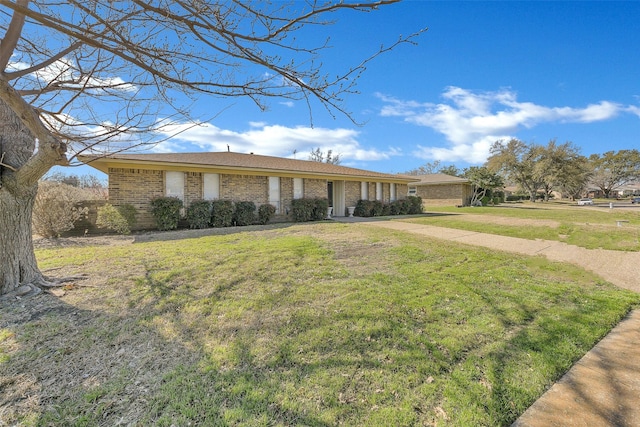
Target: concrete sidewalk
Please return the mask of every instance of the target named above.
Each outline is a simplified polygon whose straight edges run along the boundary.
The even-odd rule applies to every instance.
[[[640,426],[640,310],[635,310],[621,322],[530,407],[511,427],[547,427],[551,426],[582,427],[603,427],[608,426],[625,427]],[[640,292],[640,281],[637,275],[640,264],[640,253],[586,249],[555,241],[522,239],[391,220],[366,220],[346,218],[338,220],[390,229],[515,253],[536,256],[544,256],[550,260],[571,263],[596,273],[606,280],[620,287]]]

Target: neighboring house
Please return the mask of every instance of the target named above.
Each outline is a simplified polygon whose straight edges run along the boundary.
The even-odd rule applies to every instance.
[[[79,160],[107,174],[109,179],[109,200],[113,205],[131,204],[138,210],[138,228],[149,228],[155,226],[150,211],[150,201],[156,197],[173,196],[181,198],[187,207],[193,201],[203,199],[213,200],[252,201],[258,206],[268,203],[276,207],[277,215],[286,215],[290,212],[292,199],[300,198],[328,198],[335,216],[346,216],[348,207],[354,206],[359,199],[389,201],[406,198],[409,182],[415,181],[415,177],[387,174],[318,162],[230,152],[203,152],[199,153],[129,154],[121,154],[104,157],[94,156],[80,156]]]
[[[408,195],[417,196],[421,197],[425,206],[469,206],[473,193],[472,186],[469,180],[462,178],[439,173],[435,174],[417,175],[413,177],[419,181],[408,184]]]

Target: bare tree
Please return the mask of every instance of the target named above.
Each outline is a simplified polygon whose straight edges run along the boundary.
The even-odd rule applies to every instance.
[[[312,150],[309,155],[309,160],[319,162],[333,164],[338,165],[341,161],[341,154],[335,154],[335,156],[330,148],[325,154],[319,147]]]
[[[343,105],[344,96],[355,92],[355,82],[372,59],[402,43],[412,42],[418,33],[393,41],[337,76],[324,73],[320,63],[321,55],[329,46],[328,42],[314,46],[301,45],[296,37],[301,30],[314,26],[321,29],[332,23],[327,17],[338,12],[368,12],[399,0],[383,0],[359,3],[338,1],[300,2],[249,2],[214,0],[171,0],[114,2],[109,0],[0,0],[0,130],[0,294],[38,292],[37,287],[50,284],[37,267],[31,239],[31,217],[38,181],[53,165],[67,165],[82,151],[109,154],[142,144],[158,142],[158,131],[180,119],[189,118],[189,106],[201,96],[229,98],[248,97],[260,108],[265,108],[269,99],[279,97],[306,101],[309,110],[317,101],[332,114],[350,114]],[[185,95],[189,102],[181,102]]]

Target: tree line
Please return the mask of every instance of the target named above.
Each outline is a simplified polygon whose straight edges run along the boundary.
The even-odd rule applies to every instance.
[[[469,179],[474,187],[474,201],[484,196],[484,192],[503,187],[505,183],[515,185],[528,194],[530,200],[534,202],[541,192],[547,201],[554,191],[560,192],[564,197],[577,198],[584,194],[590,186],[598,188],[608,199],[614,190],[633,182],[640,181],[640,152],[636,149],[628,149],[584,156],[580,152],[580,148],[571,142],[559,144],[554,138],[545,145],[525,142],[514,138],[508,141],[500,140],[492,144],[489,157],[483,166],[474,166],[460,170],[454,165],[440,167],[440,162],[428,163],[405,173],[413,175],[438,172]]]

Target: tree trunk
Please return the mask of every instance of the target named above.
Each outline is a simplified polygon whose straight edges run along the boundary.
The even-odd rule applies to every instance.
[[[33,248],[31,222],[33,206],[37,189],[36,185],[14,194],[4,189],[0,189],[0,295],[15,291],[22,285],[42,282],[43,278],[38,268]]]
[[[23,285],[39,284],[43,283],[43,277],[38,268],[32,242],[32,212],[38,186],[36,176],[42,176],[41,170],[46,170],[46,163],[42,162],[42,169],[29,168],[28,164],[36,155],[36,140],[18,116],[4,101],[0,101],[0,296],[15,291]],[[42,150],[41,156],[47,155],[46,150]]]

